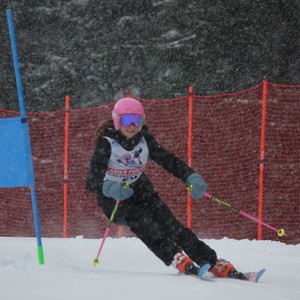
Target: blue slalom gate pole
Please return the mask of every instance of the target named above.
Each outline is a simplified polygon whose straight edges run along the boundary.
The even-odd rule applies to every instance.
[[[24,132],[25,141],[26,163],[28,178],[28,185],[31,190],[31,195],[33,211],[35,229],[37,238],[38,252],[39,264],[44,264],[44,259],[42,243],[39,217],[37,201],[35,184],[32,157],[28,125],[27,120],[24,98],[23,93],[22,83],[20,70],[18,58],[16,42],[14,30],[13,18],[11,9],[6,10],[10,39],[13,58],[14,68],[17,87],[19,106],[20,106],[21,118],[20,118]]]
[[[9,30],[9,34],[10,38],[11,46],[13,57],[14,68],[17,87],[18,97],[21,115],[22,118],[26,118],[26,112],[24,100],[21,76],[18,58],[16,42],[14,30],[14,26],[12,13],[11,9],[7,9],[6,11]]]

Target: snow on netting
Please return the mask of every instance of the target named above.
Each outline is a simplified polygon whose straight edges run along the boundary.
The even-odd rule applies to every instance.
[[[208,192],[257,217],[258,210],[261,124],[262,114],[262,83],[250,89],[230,94],[210,96],[195,96],[193,103],[192,167],[201,174],[209,186]],[[277,228],[283,227],[289,236],[281,241],[289,243],[300,243],[299,193],[300,137],[300,86],[284,86],[269,83],[267,107],[263,213],[263,220]],[[42,233],[43,237],[63,237],[64,209],[64,164],[65,110],[48,112],[28,113],[33,158]],[[85,191],[85,179],[93,149],[92,141],[96,127],[102,121],[110,117],[114,102],[107,105],[75,110],[70,110],[68,202],[68,215],[67,232],[69,237],[80,235],[89,238],[101,238],[108,221],[97,206],[95,196]],[[146,109],[146,120],[157,140],[166,148],[175,153],[182,159],[187,161],[188,141],[188,96],[175,99],[159,100],[148,100],[140,99]],[[240,239],[257,239],[257,224],[224,206],[208,199],[192,202],[192,229],[202,238],[221,238],[225,236]],[[0,189],[0,236],[35,236],[30,193],[25,187],[16,189]],[[187,224],[187,205],[185,185],[151,161],[146,171],[164,200],[183,224]],[[268,229],[263,229],[263,238],[277,240],[277,234]],[[18,116],[17,112],[0,109],[0,118]],[[119,236],[118,226],[112,225],[110,236]],[[123,235],[127,236],[131,235],[127,228],[123,228]]]

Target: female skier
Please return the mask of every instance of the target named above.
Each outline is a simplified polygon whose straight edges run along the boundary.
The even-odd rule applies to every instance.
[[[122,225],[126,225],[150,250],[168,266],[172,264],[179,272],[188,273],[192,263],[196,263],[200,267],[208,262],[213,267],[209,270],[218,277],[227,277],[230,271],[234,270],[232,264],[222,260],[217,260],[216,252],[198,238],[193,232],[178,221],[168,207],[161,199],[144,171],[149,157],[154,161],[176,177],[182,180],[190,189],[191,199],[201,199],[206,191],[207,186],[199,174],[198,174],[184,162],[158,144],[145,124],[145,114],[143,106],[138,100],[131,98],[122,98],[116,102],[112,112],[112,120],[108,120],[98,126],[96,133],[94,152],[92,156],[86,182],[87,189],[96,194],[98,203],[109,219],[117,199],[122,201],[115,215],[113,222]]]

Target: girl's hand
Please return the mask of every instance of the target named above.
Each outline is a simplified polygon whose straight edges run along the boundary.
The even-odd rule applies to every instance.
[[[197,200],[201,199],[205,193],[207,188],[207,184],[205,183],[200,175],[196,173],[193,173],[187,178],[186,183],[192,199]]]
[[[103,182],[102,191],[105,196],[109,198],[112,198],[116,200],[121,200],[121,201],[125,200],[129,198],[133,195],[134,190],[127,185],[124,185],[118,182],[110,181],[112,180],[108,180]]]

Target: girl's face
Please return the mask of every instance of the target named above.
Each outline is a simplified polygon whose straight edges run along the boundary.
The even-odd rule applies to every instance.
[[[132,138],[134,136],[140,131],[141,127],[142,126],[135,126],[134,123],[132,123],[128,126],[122,126],[121,124],[120,129],[122,133],[122,134],[128,138]]]

